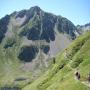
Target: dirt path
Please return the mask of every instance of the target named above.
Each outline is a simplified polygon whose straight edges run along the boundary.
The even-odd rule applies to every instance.
[[[90,87],[90,82],[86,81],[80,81],[82,84],[88,86],[86,87]],[[69,64],[67,64],[68,67],[75,72],[75,68],[74,70],[70,65],[71,61]],[[73,79],[78,80],[76,78]]]
[[[90,87],[90,83],[85,81],[82,81],[81,83],[89,87]]]

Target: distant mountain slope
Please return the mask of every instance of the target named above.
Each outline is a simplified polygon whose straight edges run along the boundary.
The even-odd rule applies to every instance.
[[[59,54],[55,57],[56,63],[51,66],[48,71],[44,72],[46,73],[44,74],[39,78],[32,83],[33,84],[28,84],[27,86],[22,89],[23,90],[90,90],[90,83],[87,83],[87,76],[90,72],[90,31],[88,31],[88,32],[84,34],[81,36],[80,36],[68,47],[60,54]],[[75,79],[75,71],[78,69],[81,75],[81,76],[80,80]]]
[[[53,57],[60,52],[70,44],[77,36],[77,29],[72,22],[68,20],[68,19],[61,16],[57,16],[53,14],[45,12],[42,10],[37,6],[33,7],[28,10],[23,10],[16,12],[11,13],[13,14],[7,15],[1,19],[0,20],[0,73],[1,71],[0,78],[0,84],[1,86],[8,85],[13,85],[11,84],[18,86],[18,85],[22,87],[23,86],[28,83],[29,83],[34,79],[38,77],[41,73],[41,72],[45,70],[50,66],[51,62],[51,58]],[[19,79],[23,81],[22,82],[20,81],[19,80]],[[25,79],[20,79],[23,78]]]
[[[81,34],[85,32],[90,30],[90,23],[88,23],[84,25],[77,25],[78,32]]]

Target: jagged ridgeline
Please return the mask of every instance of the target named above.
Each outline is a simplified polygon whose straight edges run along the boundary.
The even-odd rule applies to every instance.
[[[17,11],[0,19],[0,73],[0,85],[7,85],[7,84],[11,85],[12,83],[16,85],[22,86],[30,82],[30,80],[32,80],[39,76],[40,72],[46,70],[44,69],[48,68],[51,63],[53,57],[60,52],[65,48],[76,38],[78,34],[77,29],[72,22],[68,20],[68,19],[61,16],[57,16],[53,14],[45,12],[38,7],[36,6],[34,7],[32,7],[28,10],[24,10],[17,12]],[[19,79],[16,78],[25,78],[20,80],[22,80],[22,82],[19,82]],[[34,77],[34,78],[32,77],[33,75]],[[9,82],[11,83],[8,83]]]

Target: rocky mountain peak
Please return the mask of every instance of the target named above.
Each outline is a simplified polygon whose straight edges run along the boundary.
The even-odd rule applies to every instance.
[[[9,17],[4,17],[4,18],[0,20],[0,40],[2,45],[3,43],[3,47],[5,50],[9,49],[13,50],[13,48],[19,49],[15,51],[17,59],[21,60],[19,61],[29,62],[35,64],[31,67],[34,69],[37,65],[40,66],[40,64],[47,66],[48,66],[48,60],[53,56],[54,56],[65,48],[71,43],[72,39],[75,39],[76,37],[76,33],[75,35],[76,29],[76,28],[74,24],[69,20],[68,19],[61,16],[58,16],[51,13],[45,12],[38,7],[39,6],[34,6],[27,10],[26,9],[16,12],[15,12],[10,15],[7,16]],[[38,63],[37,64],[35,60],[37,60]],[[6,22],[7,20],[7,24]],[[46,63],[47,61],[47,65]]]
[[[36,11],[37,12],[41,11],[40,7],[38,6],[33,6],[35,7],[31,7],[30,10],[32,11]]]

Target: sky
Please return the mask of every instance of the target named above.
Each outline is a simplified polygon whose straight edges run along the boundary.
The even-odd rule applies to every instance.
[[[33,6],[38,6],[43,10],[47,12],[49,12],[53,13],[57,15],[61,15],[61,16],[65,17],[71,21],[76,25],[83,25],[87,23],[90,23],[90,0],[0,0],[0,18],[4,17],[6,14],[10,14],[15,11],[19,11],[23,9],[28,9]]]

